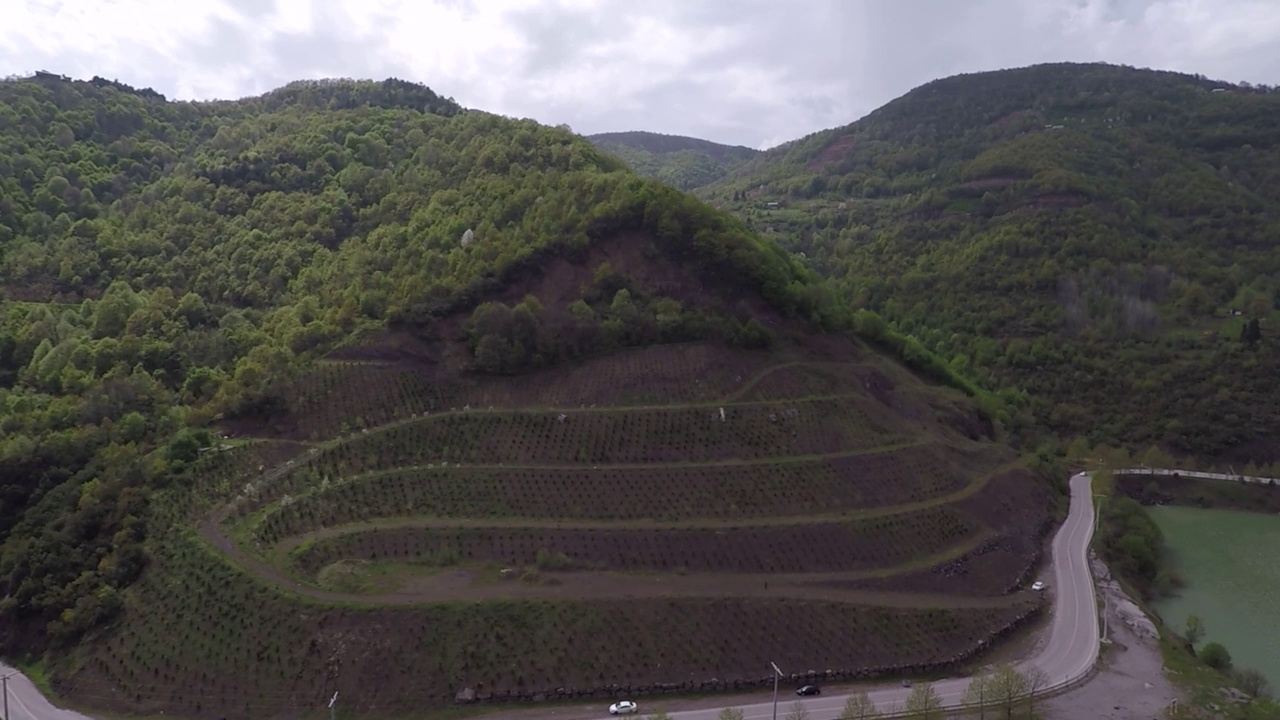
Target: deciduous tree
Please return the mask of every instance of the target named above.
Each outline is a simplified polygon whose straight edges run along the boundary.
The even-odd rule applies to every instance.
[[[942,705],[941,700],[932,684],[928,682],[920,682],[914,686],[905,703],[906,710],[910,717],[922,720],[931,720],[941,717],[942,711]]]
[[[864,690],[848,696],[838,720],[869,720],[882,717],[880,712]]]
[[[1197,614],[1189,614],[1185,620],[1184,633],[1184,638],[1194,653],[1194,646],[1198,644],[1204,637],[1205,633],[1205,628],[1202,620]]]
[[[962,697],[961,704],[976,713],[979,720],[985,720],[989,705],[993,700],[991,692],[991,678],[987,675],[976,675],[971,678]]]
[[[786,720],[809,720],[810,716],[810,713],[800,700],[797,700],[792,703],[791,708],[786,716]]]

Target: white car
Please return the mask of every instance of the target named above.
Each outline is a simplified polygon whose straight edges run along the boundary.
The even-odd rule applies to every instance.
[[[1031,589],[1038,592],[1044,590],[1046,586],[1043,581],[1037,581],[1032,584]]]
[[[636,703],[628,700],[624,700],[610,706],[609,711],[611,715],[631,714],[638,712],[638,707]]]

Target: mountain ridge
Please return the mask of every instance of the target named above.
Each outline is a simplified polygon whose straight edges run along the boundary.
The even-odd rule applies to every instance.
[[[635,131],[593,134],[585,137],[595,146],[620,158],[640,175],[658,180],[682,190],[688,190],[705,185],[725,176],[730,170],[757,155],[759,151],[742,146],[731,146],[684,136]]]
[[[695,194],[725,207],[805,259],[858,307],[874,310],[989,388],[1029,393],[1026,407],[1059,438],[1162,449],[1227,462],[1275,463],[1273,396],[1258,379],[1275,373],[1276,303],[1274,238],[1280,217],[1280,180],[1274,172],[1280,129],[1275,119],[1280,96],[1267,87],[1223,83],[1198,76],[1101,64],[1050,64],[946,78],[925,84],[852,124],[808,136],[761,154]],[[1185,395],[1161,392],[1171,382]],[[1143,362],[1160,381],[1146,379]],[[1245,324],[1259,328],[1246,339]]]

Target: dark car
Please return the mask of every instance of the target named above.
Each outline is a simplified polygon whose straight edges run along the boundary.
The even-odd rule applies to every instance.
[[[802,696],[820,695],[821,691],[819,687],[811,685],[806,685],[796,690],[796,694]]]

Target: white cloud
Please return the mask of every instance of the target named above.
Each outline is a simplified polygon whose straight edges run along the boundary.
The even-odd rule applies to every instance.
[[[469,106],[554,123],[567,122],[580,132],[631,129],[687,134],[754,146],[770,144],[848,122],[924,82],[951,74],[1053,61],[1107,61],[1199,73],[1233,81],[1280,83],[1280,2],[1273,0],[824,0],[704,2],[681,0],[270,0],[207,0],[180,4],[169,0],[7,0],[0,28],[0,75],[43,69],[86,78],[96,74],[154,88],[173,98],[231,98],[260,93],[294,79],[330,76],[397,77],[420,82]]]

